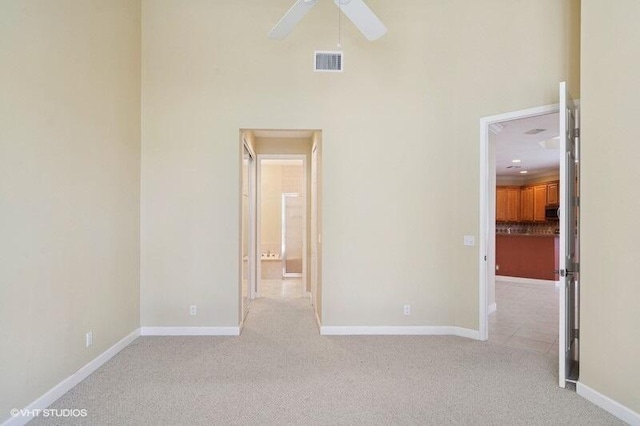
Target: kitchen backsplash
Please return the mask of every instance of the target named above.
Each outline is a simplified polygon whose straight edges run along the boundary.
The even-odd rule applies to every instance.
[[[531,224],[507,222],[496,222],[496,234],[504,235],[513,234],[522,234],[545,235],[552,235],[556,234],[559,227],[558,222],[548,222]]]

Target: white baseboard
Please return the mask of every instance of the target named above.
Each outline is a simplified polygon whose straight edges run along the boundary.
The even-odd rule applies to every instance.
[[[579,395],[610,413],[620,419],[632,425],[640,425],[640,414],[610,398],[587,386],[580,382],[578,382],[576,386],[576,391]]]
[[[479,331],[453,326],[321,326],[320,331],[321,335],[451,335],[469,338],[471,339],[480,340]]]
[[[140,332],[141,336],[240,336],[240,326],[235,327],[141,327]]]
[[[23,409],[18,416],[7,419],[1,426],[20,426],[24,425],[31,420],[37,411],[45,409],[112,358],[140,335],[140,329],[137,329],[119,341],[94,359],[52,388],[36,400]],[[22,413],[29,413],[31,414],[23,417]]]
[[[533,279],[529,278],[515,277],[505,276],[501,276],[495,275],[495,281],[508,282],[527,284],[553,285],[558,286],[557,281],[551,280]]]
[[[488,315],[490,315],[495,312],[497,311],[497,305],[498,304],[494,303],[488,306]]]

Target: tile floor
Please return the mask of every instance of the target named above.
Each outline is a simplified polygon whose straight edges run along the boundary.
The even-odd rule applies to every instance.
[[[556,357],[558,353],[558,291],[553,284],[528,284],[496,281],[496,297],[497,311],[489,315],[489,341]]]
[[[276,298],[293,298],[304,297],[302,282],[301,278],[285,278],[281,279],[264,279],[260,281],[258,291],[261,297]]]

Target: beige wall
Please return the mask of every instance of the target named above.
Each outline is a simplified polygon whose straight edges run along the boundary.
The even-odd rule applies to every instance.
[[[40,0],[3,0],[0,6],[0,182],[0,422],[6,419],[11,408],[22,408],[139,327],[140,43],[140,4],[134,1]],[[85,349],[85,333],[93,330],[94,346]]]
[[[557,102],[558,81],[569,79],[578,92],[578,52],[570,48],[578,33],[577,0],[564,0],[468,2],[370,1],[371,6],[391,30],[383,39],[370,44],[347,21],[342,28],[346,67],[344,74],[312,73],[312,50],[335,48],[337,34],[326,22],[335,22],[336,10],[332,2],[320,2],[284,42],[270,41],[265,35],[290,5],[290,1],[194,1],[156,0],[143,2],[143,146],[142,321],[144,325],[237,325],[238,164],[237,133],[239,128],[323,129],[323,324],[328,325],[452,325],[473,328],[478,326],[478,249],[462,246],[464,234],[478,234],[479,176],[479,117]],[[203,307],[196,318],[188,316],[187,305],[196,302]],[[412,303],[412,316],[403,316],[402,305]]]
[[[636,277],[636,267],[640,258],[640,247],[637,242],[640,207],[638,192],[640,152],[637,120],[640,115],[637,96],[640,90],[640,26],[640,2],[633,0],[618,0],[611,2],[583,0],[582,41],[582,91],[581,102],[582,124],[582,170],[581,313],[581,382],[601,393],[640,413],[640,343],[638,328],[640,324],[640,286]]]
[[[280,254],[281,249],[282,215],[282,174],[283,170],[282,166],[276,165],[261,165],[260,211],[260,239],[261,243],[260,252],[270,251],[274,253]]]

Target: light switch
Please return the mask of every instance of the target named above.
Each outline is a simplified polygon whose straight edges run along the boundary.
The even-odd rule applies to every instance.
[[[475,237],[472,235],[465,235],[464,238],[464,245],[467,246],[474,246],[475,244]]]

